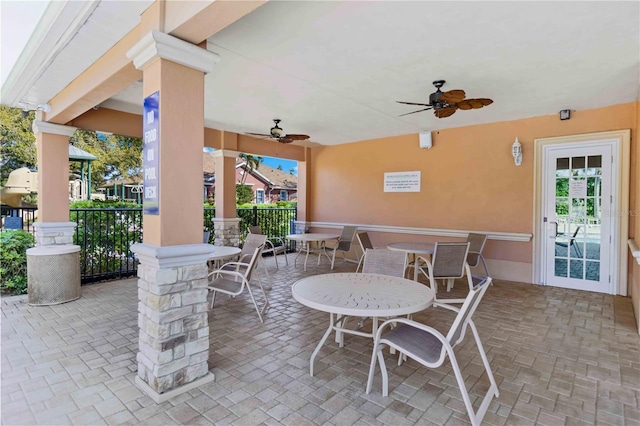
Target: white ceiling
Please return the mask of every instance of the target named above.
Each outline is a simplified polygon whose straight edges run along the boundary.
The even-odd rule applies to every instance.
[[[635,101],[640,97],[640,2],[513,2],[349,1],[271,1],[209,39],[207,48],[222,57],[212,73],[206,75],[205,124],[210,127],[237,132],[268,132],[274,118],[282,119],[281,126],[287,133],[307,133],[315,143],[330,145],[411,133],[558,113],[561,109],[582,110]],[[108,22],[99,20],[100,16],[120,20],[119,34],[132,24],[112,8],[125,7],[129,15],[149,2],[101,2],[83,31],[93,36],[87,40],[79,36],[58,54],[65,60],[67,74],[72,74],[69,65],[81,61],[70,58],[91,46],[99,54],[105,39],[111,40],[116,34]],[[397,117],[420,108],[396,103],[397,100],[426,103],[437,79],[447,80],[443,90],[464,89],[468,98],[493,98],[493,104],[478,110],[460,111],[448,118],[438,119],[429,111]],[[101,106],[140,113],[142,97],[141,83],[136,83]],[[44,73],[28,93],[40,93],[48,81]],[[100,38],[100,31],[108,32],[110,37]]]

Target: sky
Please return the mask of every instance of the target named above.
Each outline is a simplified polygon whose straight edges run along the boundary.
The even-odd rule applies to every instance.
[[[27,42],[44,11],[49,1],[37,0],[0,0],[0,81],[3,84]]]
[[[263,158],[263,164],[273,168],[277,169],[279,165],[282,165],[282,171],[289,173],[292,168],[294,171],[293,175],[298,176],[298,166],[297,161],[271,157],[266,156],[262,156]],[[215,150],[210,148],[205,148],[204,151],[211,152]]]

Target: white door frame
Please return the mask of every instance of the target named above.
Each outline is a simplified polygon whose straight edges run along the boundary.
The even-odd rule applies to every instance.
[[[624,130],[534,139],[534,174],[533,251],[533,272],[532,283],[542,284],[544,264],[544,234],[542,204],[545,173],[542,169],[544,158],[543,147],[554,144],[566,144],[569,149],[572,144],[587,144],[597,142],[613,142],[613,153],[612,178],[615,182],[612,191],[615,209],[611,214],[613,234],[613,260],[610,266],[614,294],[627,296],[628,267],[627,244],[628,234],[629,188],[630,154],[630,129]]]

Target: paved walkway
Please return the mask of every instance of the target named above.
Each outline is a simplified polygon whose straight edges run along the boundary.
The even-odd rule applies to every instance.
[[[372,343],[369,339],[347,335],[344,349],[327,342],[316,360],[316,377],[308,376],[309,356],[327,327],[328,315],[302,306],[292,299],[289,286],[302,276],[329,272],[326,259],[319,268],[310,260],[308,271],[281,266],[269,294],[271,306],[262,325],[247,297],[231,299],[219,297],[209,319],[211,336],[210,366],[216,381],[157,405],[135,387],[137,340],[137,298],[136,279],[83,286],[80,300],[51,307],[30,307],[23,296],[2,299],[1,416],[2,425],[27,424],[117,424],[316,425],[353,425],[469,424],[466,412],[449,363],[432,371],[410,361],[398,367],[390,361],[390,397],[382,397],[379,371],[371,395],[364,394]],[[498,281],[488,291],[474,317],[500,390],[500,397],[492,403],[483,423],[491,425],[514,425],[611,424],[640,425],[640,339],[635,328],[630,298]],[[477,408],[479,394],[488,386],[473,339],[468,336],[455,351]],[[444,309],[428,309],[414,318],[446,331],[454,316]],[[356,265],[338,263],[337,272],[353,271]],[[457,282],[453,292],[464,291],[464,282]]]

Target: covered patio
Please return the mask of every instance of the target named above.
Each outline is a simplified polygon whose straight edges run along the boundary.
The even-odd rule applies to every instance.
[[[290,284],[305,276],[326,272],[326,261],[319,267],[312,261],[306,273],[300,268],[282,268],[273,275],[273,288],[268,293],[272,305],[261,325],[246,294],[234,299],[219,297],[208,318],[211,335],[209,361],[216,380],[157,405],[134,385],[138,344],[136,279],[83,286],[83,297],[73,302],[49,307],[29,307],[25,296],[2,298],[2,424],[158,424],[275,425],[358,424],[381,425],[456,425],[470,424],[449,364],[432,371],[411,361],[398,368],[390,359],[390,397],[382,397],[379,371],[371,395],[364,392],[372,346],[370,338],[347,336],[343,349],[330,339],[317,357],[315,377],[309,375],[309,356],[326,328],[327,314],[304,307],[291,298]],[[500,397],[492,402],[483,424],[492,425],[640,424],[640,346],[630,298],[497,280],[487,293],[474,317],[500,390]],[[472,337],[455,349],[473,401],[478,405],[478,396],[488,387]],[[441,308],[431,308],[417,315],[416,319],[446,331],[454,316]],[[339,262],[336,272],[352,272],[356,265]],[[267,258],[268,267],[276,267],[272,257]],[[452,292],[466,287],[461,281]]]
[[[640,313],[640,145],[637,138],[640,119],[640,27],[638,2],[570,2],[566,3],[178,1],[52,2],[2,88],[2,104],[37,112],[33,127],[37,146],[39,212],[36,245],[72,245],[76,224],[69,221],[67,146],[77,128],[143,138],[144,181],[143,242],[132,246],[139,262],[138,279],[84,287],[82,299],[61,306],[29,307],[23,298],[3,300],[2,417],[8,423],[283,423],[460,424],[468,420],[449,371],[418,370],[410,363],[392,369],[391,398],[363,394],[370,342],[350,338],[342,350],[329,345],[320,352],[317,377],[307,376],[308,356],[325,328],[326,316],[297,305],[289,287],[305,273],[290,266],[275,273],[271,309],[261,326],[241,296],[208,311],[206,278],[211,246],[203,243],[202,151],[214,149],[216,176],[214,232],[216,245],[238,246],[241,236],[236,208],[236,158],[244,153],[298,161],[296,231],[333,232],[349,225],[370,233],[377,247],[400,241],[431,243],[464,239],[473,232],[489,236],[483,254],[494,282],[476,316],[501,393],[484,421],[493,424],[637,423]],[[562,214],[575,226],[597,226],[598,250],[580,251],[596,258],[563,256],[564,278],[555,274],[553,254]],[[473,349],[457,348],[474,396],[484,388]],[[416,315],[416,319],[444,328],[450,319],[436,308]],[[573,278],[574,265],[597,268],[600,273]],[[447,96],[431,92],[445,78]],[[310,268],[305,274],[327,273],[325,265]],[[567,290],[577,284],[589,291]],[[279,119],[283,128],[268,128]],[[352,272],[353,263],[338,266]]]

